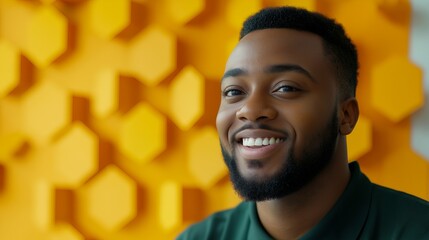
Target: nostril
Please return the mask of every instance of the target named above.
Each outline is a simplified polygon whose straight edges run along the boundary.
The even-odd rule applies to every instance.
[[[266,120],[272,119],[276,116],[274,115],[269,115],[253,114],[254,115],[247,113],[249,114],[243,114],[241,115],[237,114],[237,119],[241,120],[242,121],[254,121],[254,122]]]
[[[257,118],[257,120],[261,120],[268,119],[268,117],[266,116],[261,116]]]
[[[255,97],[247,100],[242,106],[236,113],[236,118],[242,121],[258,121],[268,119],[272,119],[276,117],[277,116],[277,112],[276,108],[270,105],[270,103],[261,98],[255,98]]]
[[[244,117],[238,117],[239,120],[244,121],[248,119]]]

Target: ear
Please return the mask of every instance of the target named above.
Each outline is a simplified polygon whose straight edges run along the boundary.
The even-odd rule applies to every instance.
[[[350,98],[346,100],[345,100],[341,103],[340,112],[339,122],[340,124],[340,132],[342,135],[346,135],[350,134],[353,130],[358,120],[359,116],[359,109],[357,101],[355,98]]]

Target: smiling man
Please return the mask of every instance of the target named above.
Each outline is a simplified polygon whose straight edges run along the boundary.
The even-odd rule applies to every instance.
[[[245,21],[240,34],[240,41],[229,57],[221,84],[222,97],[217,118],[217,127],[225,162],[230,172],[230,177],[236,191],[245,201],[235,208],[214,214],[205,220],[192,226],[180,235],[179,239],[386,239],[429,239],[429,204],[425,201],[409,195],[373,184],[360,170],[357,162],[348,164],[346,136],[351,133],[358,119],[359,109],[355,94],[358,71],[357,53],[355,47],[340,25],[333,20],[317,13],[290,7],[264,9]]]

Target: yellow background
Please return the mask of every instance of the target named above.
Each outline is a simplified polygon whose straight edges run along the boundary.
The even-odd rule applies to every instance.
[[[228,54],[236,43],[242,20],[262,7],[288,4],[319,11],[341,22],[358,47],[361,66],[358,91],[361,113],[357,128],[348,140],[350,160],[358,159],[364,172],[375,182],[428,199],[429,170],[427,161],[413,151],[410,145],[410,118],[423,105],[422,72],[408,57],[411,8],[406,0],[318,0],[132,0],[0,0],[0,239],[172,239],[188,225],[218,210],[234,206],[239,200],[231,188],[220,153],[214,124],[219,98],[219,82]]]

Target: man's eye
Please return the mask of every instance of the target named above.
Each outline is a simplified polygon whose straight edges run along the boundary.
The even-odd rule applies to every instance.
[[[284,86],[282,86],[276,89],[275,92],[296,92],[301,90],[299,89],[298,88],[286,85]]]
[[[224,96],[229,97],[241,95],[244,93],[240,90],[236,89],[230,89],[225,91],[224,92]]]

